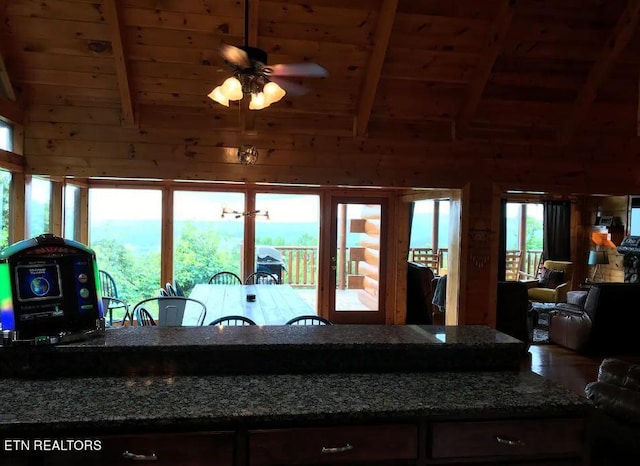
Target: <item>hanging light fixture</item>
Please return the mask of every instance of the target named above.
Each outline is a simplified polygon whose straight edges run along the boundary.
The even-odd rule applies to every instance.
[[[253,110],[260,110],[280,100],[286,95],[286,91],[281,88],[278,84],[270,80],[265,76],[239,72],[236,75],[228,78],[220,85],[214,88],[208,95],[209,98],[222,105],[229,107],[229,101],[239,101],[246,95],[252,96],[249,108]]]
[[[246,165],[251,165],[255,164],[258,158],[258,152],[255,146],[249,144],[245,144],[240,147],[237,154],[239,160],[241,164]]]

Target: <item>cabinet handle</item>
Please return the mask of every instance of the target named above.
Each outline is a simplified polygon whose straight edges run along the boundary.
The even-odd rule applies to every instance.
[[[353,446],[347,443],[345,446],[339,447],[322,447],[321,453],[328,454],[340,453],[348,451],[353,450]]]
[[[129,451],[124,451],[122,455],[124,457],[123,458],[132,460],[137,461],[155,461],[158,459],[155,453],[151,453],[151,455],[140,455],[128,452]]]
[[[526,444],[525,442],[519,439],[515,438],[511,438],[498,435],[497,434],[495,438],[498,443],[507,445],[512,446],[525,446]]]

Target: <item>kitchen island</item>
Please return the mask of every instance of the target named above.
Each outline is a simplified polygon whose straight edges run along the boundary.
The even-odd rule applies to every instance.
[[[11,464],[121,464],[113,461],[128,461],[126,454],[141,448],[135,455],[156,455],[155,461],[168,461],[185,448],[192,452],[184,464],[385,464],[389,461],[405,464],[440,464],[453,460],[531,464],[540,459],[554,459],[559,464],[582,464],[584,423],[591,405],[584,399],[531,372],[518,370],[523,343],[486,327],[382,326],[283,327],[253,328],[151,329],[135,328],[109,331],[104,339],[51,348],[3,348],[0,352],[4,368],[11,356],[22,363],[10,365],[11,376],[0,379],[0,435],[6,439],[100,439],[101,451],[38,452],[0,451]],[[117,363],[107,364],[103,375],[96,354],[111,355]],[[193,373],[175,365],[184,360],[191,354]],[[425,363],[429,358],[453,361],[449,370],[444,363]],[[245,365],[253,354],[265,366]],[[45,363],[50,366],[45,377],[35,371]],[[186,445],[208,445],[206,453]],[[214,456],[219,462],[207,462],[202,458]],[[204,361],[219,358],[214,365]]]

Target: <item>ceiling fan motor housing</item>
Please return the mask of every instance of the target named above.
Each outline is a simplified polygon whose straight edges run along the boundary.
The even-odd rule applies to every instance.
[[[245,51],[247,54],[251,63],[258,62],[263,65],[267,65],[267,53],[263,50],[255,47],[245,46],[241,46],[240,49]]]

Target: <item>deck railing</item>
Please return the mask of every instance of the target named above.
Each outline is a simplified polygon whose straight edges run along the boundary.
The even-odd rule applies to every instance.
[[[286,269],[282,270],[282,282],[290,285],[294,287],[314,287],[317,282],[318,256],[318,248],[310,246],[274,246],[282,254]],[[524,272],[533,276],[536,275],[538,266],[542,252],[541,250],[526,250],[520,269]],[[442,248],[437,251],[438,261],[438,274],[442,273],[446,273],[448,257],[448,249]],[[358,268],[358,261],[347,261],[345,275],[356,275],[359,273]],[[409,258],[415,257],[411,248]],[[345,257],[349,257],[348,247]]]

